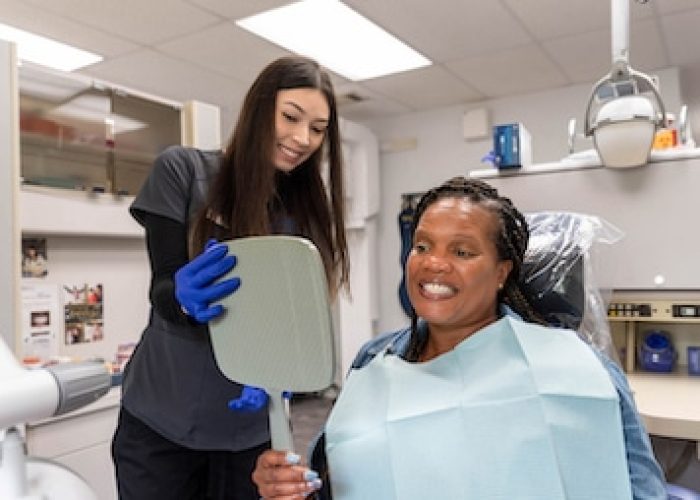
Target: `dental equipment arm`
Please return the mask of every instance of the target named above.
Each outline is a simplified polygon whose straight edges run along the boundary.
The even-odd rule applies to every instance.
[[[96,400],[109,390],[111,378],[105,366],[98,362],[68,363],[40,369],[25,369],[17,361],[0,336],[0,498],[5,500],[98,500],[84,480],[66,468],[47,461],[35,461],[26,457],[23,439],[16,425],[62,414],[83,406]]]
[[[25,422],[58,415],[77,409],[96,400],[108,392],[112,379],[105,366],[98,362],[65,363],[40,369],[25,369],[16,360],[13,354],[3,341],[0,345],[0,430]]]

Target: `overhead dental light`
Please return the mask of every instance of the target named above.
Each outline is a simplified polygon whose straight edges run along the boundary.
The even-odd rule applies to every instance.
[[[666,126],[666,115],[664,106],[656,84],[652,78],[631,68],[629,64],[629,0],[611,0],[612,42],[612,70],[594,85],[586,110],[584,134],[593,137],[594,144],[604,166],[614,168],[622,168],[640,166],[647,162],[657,129]],[[647,0],[636,0],[645,4]]]

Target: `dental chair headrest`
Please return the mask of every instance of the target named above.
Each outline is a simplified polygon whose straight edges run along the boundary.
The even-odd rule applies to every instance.
[[[585,240],[587,232],[581,231],[582,219],[579,214],[567,213],[542,212],[526,214],[530,230],[530,238],[521,276],[521,283],[531,300],[533,307],[550,325],[578,330],[583,319],[586,303],[585,263],[584,258],[588,247]]]

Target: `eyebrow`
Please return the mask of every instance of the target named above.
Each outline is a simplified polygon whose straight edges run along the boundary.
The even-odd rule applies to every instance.
[[[288,104],[292,106],[297,109],[300,113],[306,114],[306,110],[293,101],[284,101],[284,104]],[[324,118],[318,118],[313,121],[315,122],[319,122],[328,123],[330,119]]]
[[[450,240],[453,244],[455,242],[474,243],[479,243],[479,238],[475,236],[470,234],[460,233],[453,233],[453,234]],[[420,237],[425,238],[432,239],[431,233],[425,230],[417,229],[414,233],[414,239]]]

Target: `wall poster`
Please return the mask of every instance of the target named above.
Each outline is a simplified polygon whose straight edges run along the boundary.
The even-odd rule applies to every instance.
[[[22,357],[27,361],[42,363],[49,361],[58,354],[58,344],[60,336],[61,319],[58,288],[56,285],[43,284],[23,283],[21,288],[22,292]]]
[[[103,287],[101,283],[93,284],[84,283],[79,285],[73,284],[63,286],[65,333],[65,344],[69,345],[103,340],[104,336],[103,329]]]

